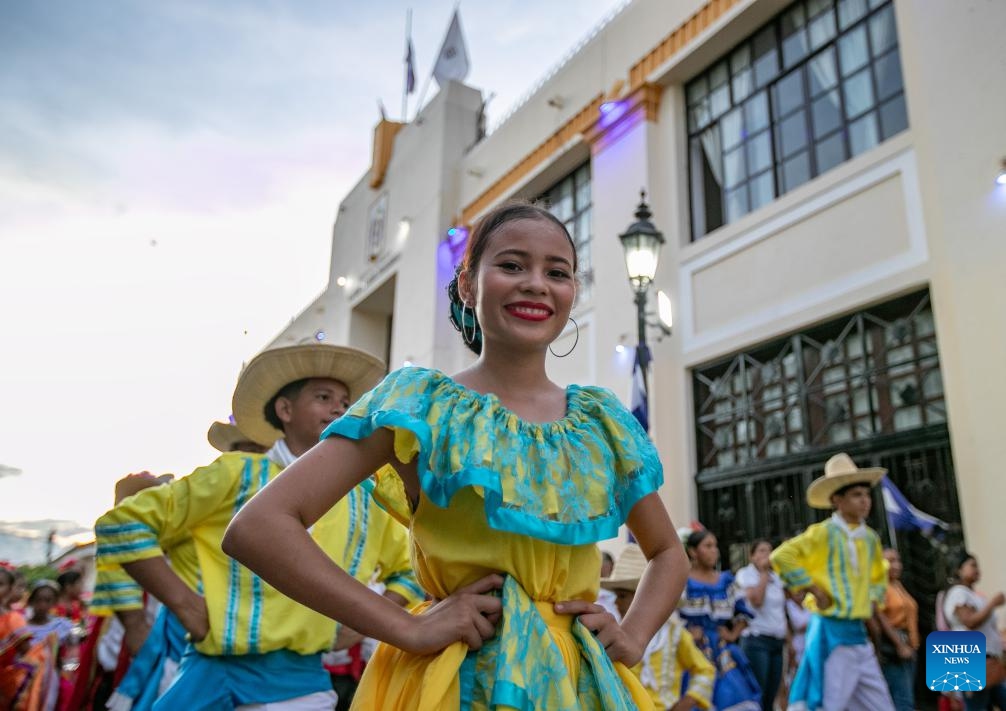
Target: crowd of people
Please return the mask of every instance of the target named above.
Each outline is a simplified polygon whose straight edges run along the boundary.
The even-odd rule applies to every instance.
[[[900,582],[901,560],[865,522],[881,469],[860,469],[846,454],[833,457],[806,493],[809,504],[833,513],[781,545],[755,540],[746,567],[724,571],[715,532],[701,527],[675,529],[657,492],[664,481],[657,452],[641,425],[610,391],[591,386],[558,387],[545,374],[546,351],[565,327],[576,296],[577,251],[564,225],[539,207],[514,202],[491,211],[476,226],[450,289],[450,319],[478,360],[457,375],[412,366],[384,375],[385,364],[360,350],[322,343],[265,350],[245,366],[233,391],[233,423],[213,423],[207,436],[221,456],[184,477],[133,474],[116,483],[114,506],[96,521],[97,577],[89,608],[84,608],[79,570],[25,587],[14,571],[0,567],[0,707],[22,710],[381,709],[713,709],[736,711],[767,709],[912,709],[919,641],[917,605]],[[1003,707],[1004,686],[992,682],[1003,651],[994,620],[1004,595],[979,596],[977,560],[967,555],[940,604],[947,629],[982,630],[988,639],[990,684],[960,700],[968,709]],[[601,554],[598,543],[617,536],[625,524],[634,540],[615,558]]]

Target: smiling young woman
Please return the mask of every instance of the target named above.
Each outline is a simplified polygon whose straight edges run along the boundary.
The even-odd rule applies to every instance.
[[[225,537],[224,549],[289,596],[384,642],[370,661],[354,700],[354,708],[449,709],[493,704],[536,709],[652,709],[650,697],[626,668],[638,662],[652,635],[665,623],[684,584],[688,562],[657,491],[663,480],[657,452],[635,419],[610,391],[590,386],[560,387],[548,379],[545,368],[546,351],[565,326],[576,295],[577,258],[566,228],[544,209],[519,203],[505,205],[487,214],[476,227],[450,291],[452,321],[479,359],[469,368],[450,377],[438,371],[411,367],[395,371],[325,431],[324,439],[242,509]],[[411,530],[417,577],[432,600],[407,613],[360,586],[324,556],[304,530],[374,471],[373,497]],[[633,604],[620,623],[596,603],[600,563],[597,541],[616,536],[622,523],[628,523],[648,561]]]

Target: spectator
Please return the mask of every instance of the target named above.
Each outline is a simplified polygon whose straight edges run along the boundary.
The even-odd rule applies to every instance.
[[[910,711],[914,710],[914,683],[916,667],[916,655],[920,642],[918,628],[918,604],[901,583],[902,563],[899,553],[894,549],[888,548],[883,551],[888,564],[888,584],[884,604],[879,616],[883,633],[878,649],[882,671],[886,680],[897,711]]]
[[[769,541],[762,539],[754,542],[750,548],[751,563],[737,572],[736,581],[754,616],[742,633],[741,648],[750,662],[755,676],[762,690],[761,702],[763,711],[773,711],[774,701],[781,681],[785,642],[787,633],[786,598],[783,584],[779,577],[771,568],[769,557],[774,547]]]

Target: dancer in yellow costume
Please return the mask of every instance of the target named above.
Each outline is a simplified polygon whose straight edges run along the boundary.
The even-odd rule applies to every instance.
[[[367,666],[353,708],[444,710],[458,709],[651,709],[651,698],[627,668],[637,663],[680,595],[687,571],[684,551],[658,494],[663,475],[655,449],[633,416],[610,391],[594,387],[557,387],[545,374],[546,352],[565,327],[576,295],[576,254],[566,228],[545,210],[524,204],[508,204],[487,214],[476,227],[450,292],[453,322],[479,359],[473,366],[451,378],[435,370],[408,368],[393,373],[325,431],[326,438],[250,502],[230,524],[224,549],[291,596],[384,642]],[[407,614],[356,583],[323,555],[304,530],[375,469],[374,495],[390,513],[410,525],[417,578],[433,599]],[[616,535],[626,521],[648,560],[634,604],[621,623],[596,603],[601,559],[595,542]]]
[[[96,525],[99,567],[117,564],[178,616],[194,643],[183,655],[176,679],[154,705],[154,711],[229,709],[268,703],[269,708],[302,711],[333,708],[335,697],[320,658],[335,637],[335,623],[287,598],[224,554],[219,546],[229,520],[250,498],[316,442],[323,428],[343,414],[354,396],[372,385],[385,369],[381,361],[352,348],[315,344],[267,350],[250,362],[239,379],[232,404],[237,426],[254,442],[275,442],[265,455],[233,451],[171,484],[146,490],[126,500],[100,518]],[[369,582],[377,573],[386,585],[389,605],[414,602],[421,596],[409,562],[406,530],[373,503],[365,490],[359,487],[317,521],[311,533],[328,561],[336,561],[358,579]],[[165,564],[163,542],[186,534],[191,536],[198,559],[198,587],[193,589]]]

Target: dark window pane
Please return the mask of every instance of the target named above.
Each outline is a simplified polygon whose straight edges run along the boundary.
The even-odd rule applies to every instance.
[[[730,102],[729,85],[725,84],[715,89],[710,93],[710,104],[711,114],[714,119],[720,116],[730,108]]]
[[[786,191],[791,190],[806,182],[810,179],[810,168],[809,153],[803,152],[786,161],[781,168],[782,174],[782,183]]]
[[[721,172],[719,155],[713,155],[714,162],[710,163],[711,141],[709,151],[699,136],[691,140],[690,151],[690,160],[693,238],[698,238],[717,228],[723,224],[722,194],[719,179]]]
[[[874,56],[880,55],[895,45],[897,41],[893,6],[888,6],[869,19],[870,38]]]
[[[873,107],[875,102],[870,71],[867,69],[845,80],[843,84],[843,93],[845,104],[845,113],[847,118],[852,118]]]
[[[826,90],[833,88],[838,82],[838,75],[835,60],[835,48],[830,48],[815,56],[808,64],[808,74],[811,90],[811,95],[815,96]]]
[[[753,42],[755,79],[757,86],[763,86],[777,75],[779,69],[774,30],[774,26],[770,25],[754,37]]]
[[[720,122],[721,137],[723,150],[729,150],[741,142],[743,135],[743,125],[742,110],[739,106],[723,116]]]
[[[750,45],[744,44],[735,50],[731,56],[730,60],[731,72],[735,74],[739,73],[742,69],[749,68],[751,60],[750,53]]]
[[[577,174],[577,179],[575,197],[575,209],[580,212],[591,205],[591,185],[589,171],[589,163],[585,172],[582,168]]]
[[[749,173],[754,174],[770,167],[772,163],[771,143],[770,132],[765,131],[748,140],[746,145],[747,151],[747,163]]]
[[[899,52],[893,52],[875,61],[874,70],[878,95],[878,100],[883,100],[901,91],[903,87]]]
[[[869,0],[869,4],[871,9],[875,9],[879,7],[889,0]]]
[[[753,89],[753,77],[752,70],[748,69],[743,69],[734,76],[732,80],[733,98],[735,102],[739,102],[748,96]]]
[[[790,67],[801,61],[808,53],[808,44],[805,29],[806,22],[803,5],[797,4],[783,14],[781,21],[782,49],[784,66]]]
[[[866,30],[864,26],[860,26],[851,32],[841,37],[838,41],[841,70],[842,76],[847,76],[868,63],[869,58],[866,35]]]
[[[873,147],[879,143],[879,134],[877,126],[876,112],[872,112],[849,125],[849,137],[851,154],[855,156]]]
[[[836,35],[836,31],[835,18],[833,13],[829,11],[822,14],[818,17],[813,19],[809,22],[808,29],[811,49],[817,49],[833,39]]]
[[[807,0],[807,7],[808,17],[812,18],[823,12],[832,8],[834,4],[834,0]]]
[[[843,162],[846,158],[843,137],[841,132],[837,132],[828,138],[816,144],[815,151],[818,175]]]
[[[704,99],[690,110],[690,122],[691,126],[690,131],[694,132],[706,127],[712,120],[709,112],[708,99]]]
[[[866,0],[838,0],[838,13],[839,25],[842,30],[846,29],[864,16],[867,11],[867,7]]]
[[[773,92],[773,108],[776,116],[785,116],[805,103],[803,76],[803,69],[799,68],[780,80],[775,86]]]
[[[686,92],[689,105],[693,105],[707,95],[707,81],[705,75],[695,80],[689,84]]]
[[[813,131],[816,139],[824,136],[841,126],[841,115],[839,105],[839,92],[834,90],[814,101],[812,105],[812,111]]]
[[[746,186],[743,185],[739,188],[727,193],[725,197],[726,207],[726,220],[728,223],[737,220],[749,211],[749,206]]]
[[[901,95],[881,106],[880,113],[882,132],[883,138],[886,139],[904,130],[908,127],[908,119],[904,96],[905,95]]]
[[[800,110],[777,125],[777,138],[781,156],[787,157],[807,146],[806,111]]]
[[[762,206],[770,203],[774,198],[774,187],[772,171],[769,170],[754,178],[749,183],[750,205],[752,211]]]
[[[724,153],[724,184],[727,189],[733,188],[746,179],[746,175],[744,155],[744,149],[740,147],[728,153]]]
[[[744,117],[745,127],[749,135],[754,133],[768,126],[769,122],[769,116],[767,92],[763,91],[749,99],[744,106]]]
[[[709,72],[709,86],[714,89],[725,84],[726,84],[729,74],[725,60],[713,67]]]

